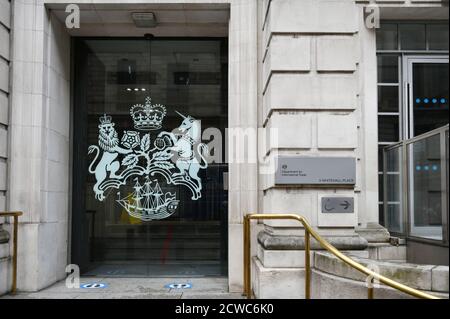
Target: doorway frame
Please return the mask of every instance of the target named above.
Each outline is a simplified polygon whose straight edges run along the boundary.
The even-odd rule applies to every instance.
[[[405,140],[414,139],[414,113],[413,102],[414,98],[413,83],[413,65],[416,63],[425,63],[434,64],[438,63],[443,64],[449,64],[449,55],[425,54],[415,54],[411,55],[405,54],[402,58],[402,66],[403,96],[403,102],[401,106],[401,119],[402,133]],[[413,233],[418,234],[422,231],[428,233],[431,231],[442,232],[442,227],[435,226],[419,227],[414,227],[414,213],[410,208],[407,212],[409,221],[409,226],[405,230],[408,234]],[[410,156],[410,160],[406,167],[409,171],[407,176],[414,176],[412,170],[414,169],[412,161],[414,159]],[[411,192],[413,185],[413,181],[409,179],[406,186],[408,188],[402,191]],[[407,202],[407,207],[414,208],[414,199],[411,195],[408,204]],[[410,152],[407,148],[406,152]]]
[[[402,121],[403,135],[404,139],[410,139],[414,137],[414,113],[412,104],[413,98],[413,75],[412,68],[414,63],[434,63],[449,64],[449,55],[424,54],[416,55],[404,55],[403,58],[402,75],[404,92],[404,96],[402,106]]]
[[[85,246],[91,249],[86,241],[90,237],[89,228],[82,224],[85,217],[80,214],[76,215],[72,213],[86,206],[86,198],[83,191],[80,197],[77,193],[77,189],[84,189],[84,181],[88,175],[83,177],[82,174],[76,174],[76,171],[85,169],[81,164],[82,162],[83,150],[76,150],[76,142],[84,138],[75,129],[80,122],[87,119],[88,112],[86,103],[83,100],[86,94],[86,86],[77,86],[76,78],[80,77],[85,78],[87,68],[78,66],[86,62],[82,58],[85,52],[81,50],[81,45],[84,40],[130,40],[141,40],[145,41],[145,37],[118,37],[96,36],[94,37],[85,36],[71,37],[71,98],[71,125],[72,129],[71,136],[71,147],[70,184],[71,188],[69,194],[71,200],[69,210],[70,210],[69,221],[70,232],[68,244],[69,259],[71,263],[75,263],[82,269],[86,269],[92,258],[91,254],[83,253],[80,249]],[[230,125],[230,109],[229,94],[230,46],[228,37],[156,37],[154,41],[216,41],[220,43],[221,50],[227,53],[226,57],[227,61],[226,81],[227,85],[227,107],[228,111],[227,124],[227,129]],[[220,240],[226,241],[226,248],[228,273],[222,277],[229,278],[230,274],[229,266],[230,262],[230,238],[229,233],[230,221],[229,223],[230,204],[228,200],[227,215],[226,234],[221,234]],[[225,158],[225,153],[223,159],[228,166],[228,174],[230,174],[230,160]],[[222,143],[226,143],[226,137],[224,134]],[[228,193],[229,198],[229,188],[223,190]],[[75,107],[79,107],[79,111],[75,112]],[[75,233],[81,233],[76,238]],[[156,279],[162,276],[155,276]],[[222,259],[222,250],[220,253]]]

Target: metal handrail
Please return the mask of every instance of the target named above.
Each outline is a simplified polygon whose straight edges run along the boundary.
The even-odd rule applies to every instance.
[[[261,220],[268,219],[273,220],[277,219],[290,220],[297,220],[302,224],[305,230],[305,299],[311,299],[311,287],[310,240],[310,236],[316,239],[321,246],[348,265],[357,270],[369,276],[371,284],[375,279],[397,290],[418,298],[429,299],[441,299],[437,297],[412,288],[388,278],[373,271],[360,264],[342,253],[336,248],[325,240],[312,228],[304,217],[294,214],[249,214],[244,217],[244,229],[243,233],[244,239],[244,290],[243,294],[248,298],[252,297],[251,279],[250,244],[250,231],[251,220]],[[373,299],[374,290],[372,285],[369,284],[368,291],[368,298]]]
[[[16,293],[17,283],[17,258],[18,236],[18,217],[23,215],[23,213],[21,212],[0,212],[0,217],[13,217],[14,219],[13,234],[14,234],[13,239],[13,274],[12,283],[11,294],[15,294]]]

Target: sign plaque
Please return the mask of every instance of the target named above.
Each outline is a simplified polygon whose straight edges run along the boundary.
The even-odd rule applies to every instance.
[[[279,185],[355,185],[356,177],[356,162],[355,158],[345,157],[279,157],[278,162],[277,171],[275,175],[275,184]]]
[[[354,213],[354,198],[352,197],[323,197],[321,200],[321,212],[327,214],[337,214]]]

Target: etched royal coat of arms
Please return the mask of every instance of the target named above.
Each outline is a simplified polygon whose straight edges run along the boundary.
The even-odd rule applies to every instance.
[[[89,173],[95,175],[96,182],[93,189],[97,200],[103,201],[113,188],[118,190],[116,202],[126,210],[129,215],[144,221],[164,219],[175,213],[179,204],[175,194],[170,192],[163,192],[158,179],[163,178],[167,185],[180,185],[188,188],[192,195],[192,200],[198,200],[202,195],[202,183],[199,173],[201,169],[206,169],[208,165],[206,158],[208,151],[208,146],[200,141],[201,131],[201,122],[190,116],[185,116],[180,113],[175,112],[182,117],[180,126],[171,132],[162,131],[154,136],[152,131],[160,131],[167,112],[165,106],[158,104],[154,105],[148,96],[144,105],[138,104],[131,107],[130,113],[134,126],[134,130],[124,131],[121,139],[116,129],[112,117],[105,114],[99,118],[99,124],[98,145],[89,145],[88,154],[95,154],[89,166]],[[133,183],[133,192],[122,196],[120,187],[128,184]]]

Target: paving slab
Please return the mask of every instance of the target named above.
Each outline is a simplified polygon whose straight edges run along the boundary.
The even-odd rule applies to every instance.
[[[106,285],[106,287],[93,289],[85,288],[67,288],[64,280],[56,283],[49,287],[37,292],[19,292],[14,296],[10,295],[6,295],[1,298],[14,299],[119,299],[194,299],[237,299],[242,298],[242,294],[228,293],[228,283],[227,278],[220,277],[214,278],[120,278],[95,277],[83,277],[79,280],[81,285],[88,283],[101,283]],[[168,288],[169,284],[190,284],[191,288],[177,289]]]

